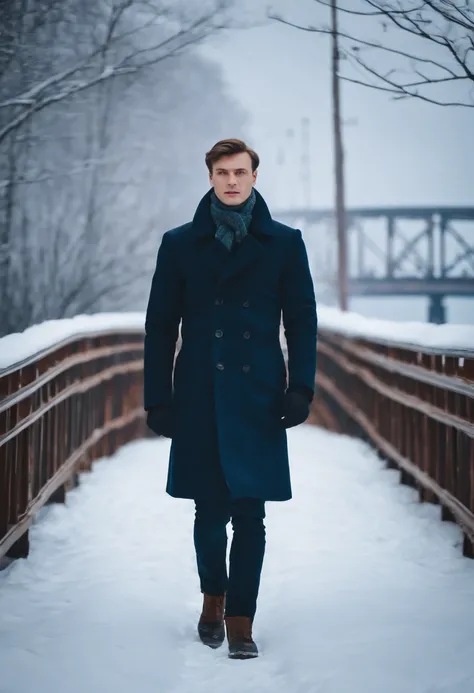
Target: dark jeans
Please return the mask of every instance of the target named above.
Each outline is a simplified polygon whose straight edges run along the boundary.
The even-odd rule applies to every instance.
[[[196,508],[194,530],[194,538],[201,591],[210,595],[217,596],[227,593],[226,602],[226,616],[247,616],[253,620],[255,613],[265,549],[265,502],[255,499],[221,500],[220,501],[200,500],[195,501]],[[233,534],[230,555],[229,576],[226,564],[227,536],[226,526],[232,520]]]

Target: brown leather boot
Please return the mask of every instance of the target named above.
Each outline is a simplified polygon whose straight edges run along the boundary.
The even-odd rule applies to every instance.
[[[215,596],[204,594],[203,607],[198,626],[198,633],[201,640],[204,644],[212,648],[217,648],[221,646],[225,637],[224,621],[225,595],[221,596]]]
[[[225,621],[229,646],[229,658],[234,659],[248,659],[258,657],[258,649],[252,637],[252,620],[248,617],[230,617],[226,616]]]

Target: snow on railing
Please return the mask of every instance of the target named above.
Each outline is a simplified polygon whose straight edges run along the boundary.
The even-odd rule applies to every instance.
[[[419,322],[399,322],[369,318],[350,312],[344,313],[332,307],[318,306],[318,323],[320,329],[353,338],[362,338],[382,344],[397,345],[430,353],[459,353],[461,357],[467,352],[474,351],[474,325],[437,325]],[[73,338],[90,335],[110,333],[124,333],[144,330],[145,313],[140,312],[131,313],[103,313],[91,315],[81,315],[66,319],[47,321],[31,327],[20,333],[16,333],[0,338],[0,371],[13,366],[24,359],[35,357],[49,349],[55,348]]]
[[[22,332],[10,334],[0,339],[0,378],[3,370],[15,367],[24,360],[33,358],[37,359],[51,349],[58,349],[61,345],[66,344],[72,339],[77,339],[110,333],[119,334],[142,332],[144,328],[145,314],[138,311],[138,313],[102,313],[90,315],[80,315],[70,318],[46,321],[40,324],[31,326]]]
[[[369,318],[356,313],[348,312],[344,313],[335,308],[324,306],[318,309],[319,324],[322,329],[343,336],[365,340],[393,346],[398,346],[427,353],[454,354],[458,353],[462,356],[467,352],[474,353],[474,324],[470,325],[448,324],[440,325],[411,321],[405,321],[401,322]]]
[[[377,448],[388,464],[400,468],[402,481],[417,486],[421,499],[441,503],[443,518],[458,521],[464,532],[464,553],[474,557],[474,326],[401,323],[371,319],[320,305],[318,309],[319,332],[317,385],[311,420],[333,430],[362,436]],[[28,527],[38,509],[48,501],[64,500],[65,489],[75,480],[79,469],[90,468],[93,459],[113,452],[129,439],[145,435],[142,399],[142,380],[144,313],[108,313],[50,321],[0,339],[0,555],[21,556],[28,553]]]

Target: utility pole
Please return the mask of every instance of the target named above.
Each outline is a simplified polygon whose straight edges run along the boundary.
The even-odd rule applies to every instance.
[[[310,210],[311,204],[311,177],[310,128],[310,119],[306,117],[301,119],[302,141],[301,166],[302,191],[303,193],[303,206]]]
[[[338,25],[337,0],[331,0],[332,49],[332,85],[333,107],[334,148],[335,170],[335,205],[338,251],[338,282],[339,306],[342,311],[347,311],[348,291],[347,268],[346,221],[345,199],[344,192],[344,156],[343,151],[340,94],[339,66]]]

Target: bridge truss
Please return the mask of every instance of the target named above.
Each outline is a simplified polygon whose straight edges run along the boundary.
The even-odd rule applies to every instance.
[[[352,208],[347,211],[348,284],[350,296],[427,296],[429,300],[429,322],[440,323],[447,321],[444,300],[446,296],[474,297],[474,207],[445,207],[406,207]],[[317,259],[313,267],[316,277],[322,273],[326,282],[330,274],[334,283],[337,275],[336,258],[336,232],[333,210],[294,209],[274,213],[274,218],[302,229],[312,257]]]

